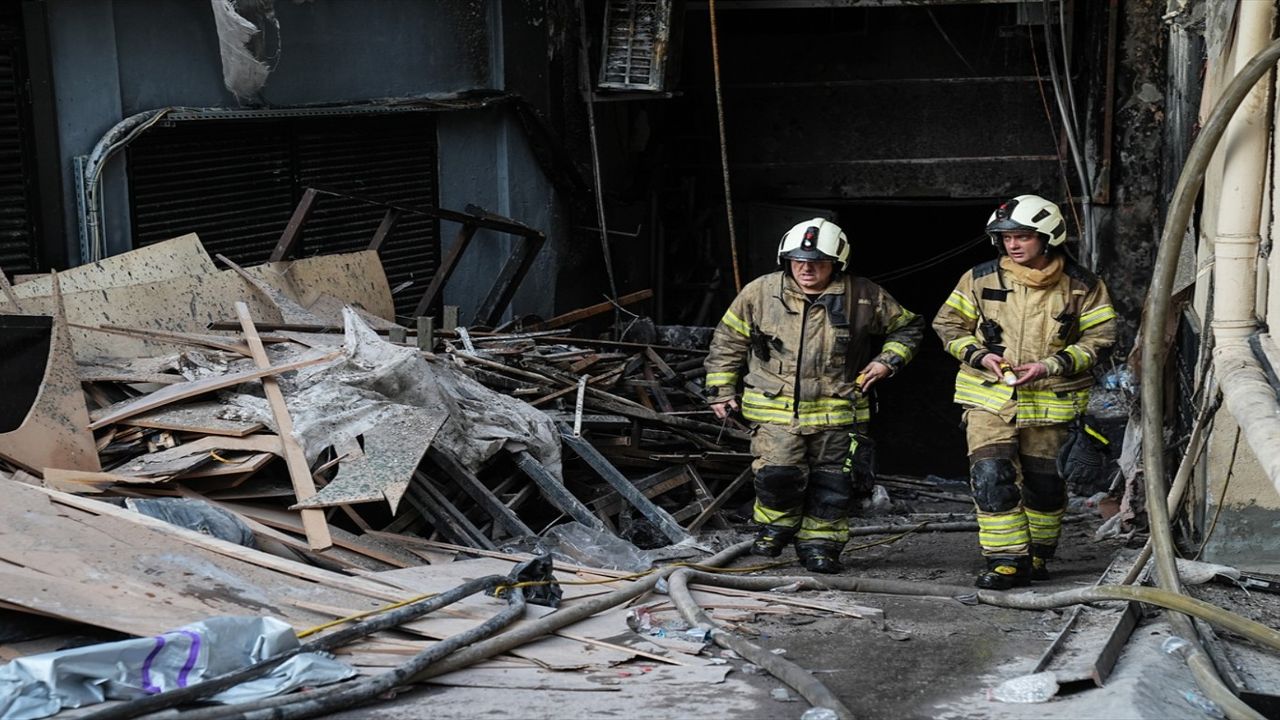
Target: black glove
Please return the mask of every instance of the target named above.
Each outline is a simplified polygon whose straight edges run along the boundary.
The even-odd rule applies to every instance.
[[[1065,442],[1058,453],[1056,463],[1059,476],[1075,486],[1092,488],[1104,481],[1106,468],[1109,460],[1105,438],[1088,426],[1084,420],[1080,419],[1073,424]]]
[[[851,478],[851,499],[855,502],[871,497],[876,475],[876,454],[875,443],[869,436],[854,432],[849,432],[850,446],[842,467],[842,471]]]

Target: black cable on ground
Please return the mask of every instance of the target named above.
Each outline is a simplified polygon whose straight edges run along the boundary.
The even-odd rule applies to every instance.
[[[732,650],[744,658],[761,667],[801,695],[814,707],[832,710],[842,720],[852,720],[855,715],[828,688],[808,671],[798,665],[755,644],[740,635],[731,632],[714,623],[694,599],[687,586],[690,577],[720,576],[682,568],[671,575],[668,581],[668,595],[686,622],[706,631],[710,639],[721,647]]]
[[[509,605],[481,624],[444,639],[390,671],[371,677],[330,686],[304,693],[281,696],[244,704],[214,707],[177,715],[184,720],[301,720],[362,706],[399,687],[410,684],[410,678],[462,648],[497,633],[523,616],[526,604],[523,589],[513,588],[504,593]]]
[[[444,660],[420,672],[410,679],[415,682],[464,668],[552,633],[569,625],[638,597],[652,590],[658,582],[678,570],[675,565],[654,573],[628,587],[598,597],[575,600],[573,604],[493,638],[458,651]],[[744,541],[728,548],[704,561],[702,565],[719,566],[729,562],[745,553],[751,545],[751,541]]]
[[[203,699],[227,689],[264,675],[290,658],[302,653],[330,651],[377,632],[398,626],[479,592],[484,592],[511,581],[506,576],[493,575],[475,579],[443,593],[372,617],[304,644],[294,649],[251,665],[181,688],[134,700],[89,714],[83,720],[126,720]]]

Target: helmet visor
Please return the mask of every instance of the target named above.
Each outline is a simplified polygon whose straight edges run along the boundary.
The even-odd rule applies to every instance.
[[[779,257],[783,259],[816,262],[822,261],[835,262],[839,262],[838,258],[822,252],[814,248],[807,249],[803,248],[795,248],[781,253]]]

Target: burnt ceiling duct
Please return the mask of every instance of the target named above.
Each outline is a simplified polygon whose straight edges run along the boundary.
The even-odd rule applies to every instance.
[[[280,59],[282,48],[279,22],[274,12],[274,0],[211,0],[218,38],[225,87],[242,103],[260,104],[259,94]]]

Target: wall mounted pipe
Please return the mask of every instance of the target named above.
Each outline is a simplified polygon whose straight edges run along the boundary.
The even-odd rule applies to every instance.
[[[1234,112],[1256,84],[1265,76],[1280,57],[1280,41],[1274,41],[1245,64],[1224,90],[1202,128],[1188,155],[1174,192],[1164,227],[1146,303],[1141,342],[1141,399],[1143,411],[1143,454],[1149,519],[1158,580],[1163,588],[1177,591],[1178,582],[1173,550],[1173,540],[1166,503],[1159,500],[1165,496],[1163,376],[1167,345],[1163,332],[1171,309],[1171,290],[1184,235],[1210,160]],[[1232,717],[1251,717],[1239,703],[1213,671],[1211,664],[1203,662],[1204,654],[1189,620],[1174,612],[1169,618],[1176,628],[1194,647],[1188,663],[1201,687],[1211,699],[1224,705]],[[1226,396],[1227,378],[1220,370],[1218,376]]]

